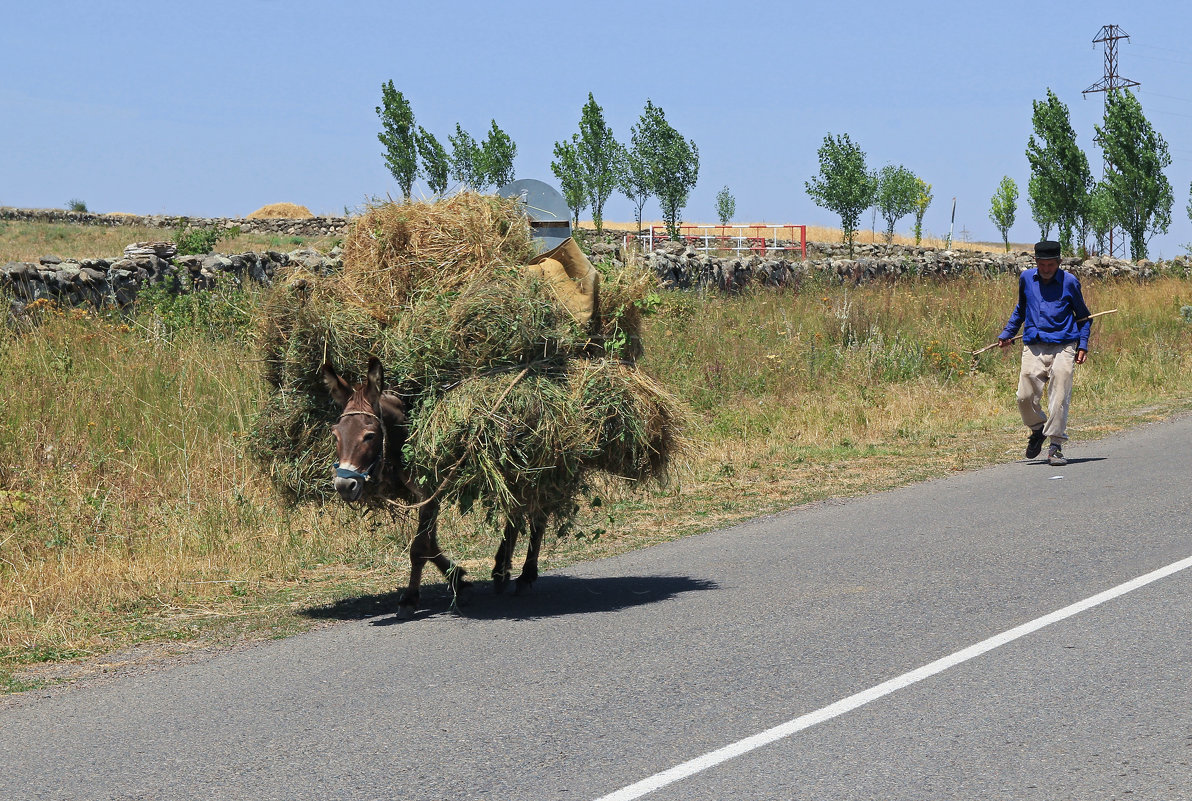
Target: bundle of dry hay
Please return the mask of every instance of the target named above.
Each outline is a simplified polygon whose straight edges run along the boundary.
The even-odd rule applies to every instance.
[[[306,206],[285,202],[266,205],[247,215],[247,219],[306,219],[315,216]]]
[[[439,491],[442,501],[514,515],[536,510],[565,518],[575,507],[573,500],[594,470],[635,481],[664,479],[670,459],[683,446],[681,405],[663,387],[632,365],[641,352],[641,309],[655,282],[643,269],[600,267],[599,301],[586,321],[560,300],[559,288],[539,270],[523,268],[534,252],[530,231],[517,202],[466,192],[436,203],[406,203],[377,206],[361,217],[346,239],[343,273],[322,277],[299,270],[272,291],[264,305],[260,341],[269,391],[254,430],[255,450],[277,485],[294,501],[330,498],[334,447],[328,430],[340,414],[321,383],[320,366],[328,360],[353,384],[361,380],[370,354],[382,359],[391,387],[405,399],[411,422],[402,456],[429,492]]]

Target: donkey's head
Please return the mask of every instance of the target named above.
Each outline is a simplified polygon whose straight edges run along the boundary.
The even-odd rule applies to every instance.
[[[404,405],[398,396],[384,392],[384,370],[379,360],[373,357],[368,364],[366,380],[354,389],[328,364],[324,364],[322,370],[323,379],[332,397],[343,409],[340,419],[332,429],[336,443],[336,471],[334,485],[341,498],[350,502],[360,498],[368,485],[377,486],[387,469],[394,471],[398,469],[406,418]]]

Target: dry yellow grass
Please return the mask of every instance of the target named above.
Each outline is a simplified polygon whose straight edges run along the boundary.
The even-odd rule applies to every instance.
[[[111,258],[120,256],[125,246],[133,242],[172,239],[175,233],[172,229],[141,226],[101,226],[14,222],[0,222],[0,265],[9,261],[35,262],[43,256],[54,255],[64,258]],[[219,240],[216,250],[223,253],[237,253],[252,250],[279,249],[284,250],[307,245],[326,251],[339,242],[339,236],[305,237],[264,234],[240,233]]]
[[[247,219],[303,219],[315,216],[306,206],[285,202],[266,205],[247,215]]]

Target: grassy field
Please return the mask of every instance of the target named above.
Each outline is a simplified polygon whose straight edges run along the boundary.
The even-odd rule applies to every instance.
[[[15,261],[37,262],[42,256],[53,255],[63,258],[111,258],[120,256],[127,244],[139,241],[173,241],[174,230],[136,226],[88,226],[61,224],[0,221],[0,264]],[[287,251],[308,245],[326,251],[340,242],[338,237],[307,237],[265,234],[239,234],[219,240],[217,250],[223,253],[270,250]]]
[[[322,604],[395,590],[406,581],[409,520],[364,515],[342,506],[287,508],[275,496],[242,445],[262,387],[254,362],[252,312],[258,298],[253,292],[211,293],[187,304],[149,303],[130,320],[41,307],[33,330],[0,335],[0,461],[0,686],[14,691],[42,681],[32,665],[100,655],[136,643],[190,643],[287,634],[318,623]],[[549,538],[543,557],[544,568],[627,550],[820,499],[877,490],[1017,457],[1025,439],[1013,405],[1017,359],[990,352],[973,368],[967,352],[994,339],[1015,301],[1012,277],[927,283],[918,281],[853,288],[818,285],[729,299],[667,294],[647,324],[645,369],[662,378],[692,407],[697,448],[682,460],[669,486],[632,493],[611,487],[606,504],[585,511],[575,538]],[[1078,370],[1070,430],[1078,449],[1091,438],[1192,406],[1192,326],[1181,318],[1180,306],[1192,304],[1192,283],[1168,277],[1151,282],[1085,282],[1090,308],[1121,310],[1096,324],[1089,364]],[[486,579],[498,534],[475,520],[446,516],[441,541],[478,577]]]

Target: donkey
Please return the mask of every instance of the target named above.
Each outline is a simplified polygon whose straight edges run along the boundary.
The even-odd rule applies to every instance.
[[[336,443],[335,490],[345,502],[356,502],[368,493],[375,498],[403,501],[418,508],[417,531],[410,548],[411,571],[409,585],[399,598],[398,617],[409,618],[418,609],[422,570],[429,560],[443,573],[457,599],[465,600],[472,583],[464,579],[466,571],[444,555],[437,541],[438,518],[440,503],[437,492],[424,489],[411,466],[402,464],[402,450],[408,432],[408,420],[404,402],[397,394],[386,391],[384,369],[376,357],[369,360],[365,381],[354,389],[328,363],[322,366],[323,381],[331,396],[342,408],[342,414],[332,429]],[[530,538],[523,570],[516,580],[515,594],[527,592],[538,576],[538,557],[547,520],[541,515],[529,515],[521,519],[507,518],[501,543],[496,553],[492,576],[494,591],[499,594],[504,591],[512,574],[512,557],[520,531],[528,524]]]

